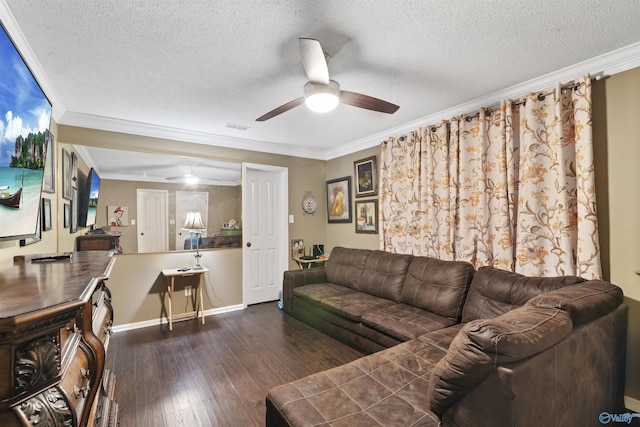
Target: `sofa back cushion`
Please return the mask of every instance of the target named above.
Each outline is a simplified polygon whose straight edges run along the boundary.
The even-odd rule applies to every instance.
[[[413,255],[397,254],[376,250],[370,253],[366,261],[362,277],[358,286],[359,291],[378,297],[388,299],[399,302],[401,290]]]
[[[460,320],[465,299],[475,271],[470,263],[459,261],[445,261],[429,257],[419,256],[414,257],[409,267],[400,297],[400,302],[429,311],[457,322]]]
[[[356,290],[364,269],[365,263],[371,251],[363,249],[355,249],[340,247],[334,247],[326,264],[326,273],[328,282],[348,287]]]
[[[523,305],[534,296],[581,282],[586,280],[576,276],[546,277],[530,277],[492,267],[485,266],[478,269],[472,281],[463,310],[462,323],[477,319],[493,318]]]
[[[591,280],[585,282],[563,288],[536,296],[527,302],[525,306],[530,306],[557,308],[567,312],[571,317],[574,327],[581,324],[612,312],[623,302],[623,293],[620,288],[608,282],[600,280]]]
[[[571,333],[573,325],[569,315],[561,309],[528,305],[514,310],[495,318],[475,320],[463,326],[451,343],[446,355],[434,366],[428,388],[428,397],[432,411],[441,416],[447,409],[483,380],[495,366],[524,359],[547,349],[554,345]]]

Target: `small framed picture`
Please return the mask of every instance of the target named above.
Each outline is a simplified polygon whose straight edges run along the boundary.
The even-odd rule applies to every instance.
[[[327,181],[327,199],[328,223],[352,223],[351,204],[351,177],[344,177]]]
[[[47,130],[44,144],[45,142],[45,158],[44,175],[42,187],[42,191],[48,193],[55,193],[55,155],[54,136]]]
[[[120,205],[108,205],[107,208],[107,216],[109,219],[108,225],[111,227],[124,227],[128,226],[128,207]]]
[[[378,234],[378,200],[368,200],[364,201],[356,201],[355,205],[356,218],[355,233],[361,233]]]
[[[47,198],[42,198],[42,231],[48,231],[52,229],[51,203],[51,200]]]
[[[69,228],[70,226],[70,206],[68,203],[64,203],[64,217],[63,222],[64,228]]]
[[[302,239],[294,239],[292,240],[291,241],[291,255],[292,259],[297,259],[302,257],[305,255],[304,240]]]
[[[70,204],[70,212],[71,210],[70,219],[70,233],[76,233],[78,229],[78,197],[77,199],[78,192],[78,188],[72,188],[72,198]]]
[[[376,156],[371,157],[354,162],[354,171],[356,182],[356,186],[355,197],[357,198],[377,195],[378,191],[378,176]]]
[[[73,188],[77,188],[78,184],[78,158],[75,152],[71,152],[71,184]]]
[[[71,200],[72,196],[72,161],[70,153],[66,149],[62,149],[62,194],[63,198],[67,200]]]

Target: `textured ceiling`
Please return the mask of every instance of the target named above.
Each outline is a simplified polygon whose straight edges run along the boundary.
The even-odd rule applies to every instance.
[[[633,44],[640,40],[640,3],[633,0],[539,0],[527,3],[509,0],[319,1],[104,0],[97,2],[44,0],[0,0],[1,18],[13,20],[36,59],[40,70],[50,85],[47,93],[54,103],[54,116],[58,123],[172,138],[196,142],[325,159],[381,140],[397,130],[435,114]],[[384,99],[401,106],[393,116],[341,105],[331,113],[318,115],[301,106],[263,123],[254,120],[275,107],[301,96],[306,80],[299,53],[297,37],[318,38],[330,58],[329,73],[344,89]]]

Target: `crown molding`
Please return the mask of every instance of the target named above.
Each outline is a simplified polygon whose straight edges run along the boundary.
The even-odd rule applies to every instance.
[[[530,92],[554,86],[559,82],[567,82],[588,74],[595,78],[605,77],[632,69],[640,66],[640,41],[627,46],[559,70],[472,100],[404,124],[366,137],[327,151],[325,160],[329,160],[370,148],[380,144],[389,137],[402,135],[414,130],[460,115],[478,110],[483,107],[493,105],[503,100],[518,97]]]
[[[233,137],[151,124],[124,120],[101,116],[66,111],[59,120],[57,124],[107,131],[157,138],[170,140],[174,140],[206,145],[282,155],[324,160],[324,150],[316,150],[299,146],[292,146],[263,141]]]

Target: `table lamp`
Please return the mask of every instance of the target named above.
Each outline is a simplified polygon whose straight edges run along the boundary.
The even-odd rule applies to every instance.
[[[193,235],[195,232],[196,238],[196,253],[194,256],[196,259],[196,264],[194,270],[202,269],[203,268],[200,264],[201,255],[199,251],[199,246],[200,236],[203,230],[207,229],[206,228],[202,221],[201,215],[199,211],[192,212],[188,212],[185,223],[183,224],[182,229],[189,231],[192,233],[191,239],[193,240]]]

